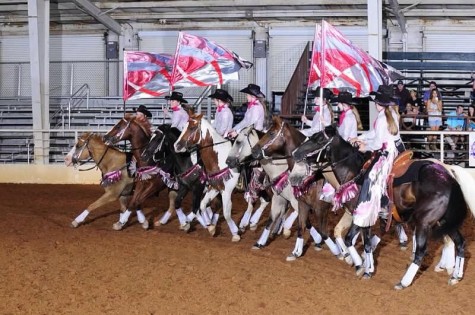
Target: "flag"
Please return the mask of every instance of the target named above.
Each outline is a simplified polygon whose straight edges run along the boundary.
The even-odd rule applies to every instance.
[[[124,51],[124,79],[123,96],[124,100],[146,98],[152,98],[161,96],[169,91],[173,62],[173,56],[166,54],[161,54],[136,51]]]
[[[368,96],[371,91],[375,91],[382,84],[388,85],[401,78],[403,78],[402,74],[390,66],[379,61],[371,56],[363,50],[356,46],[333,26],[325,21],[322,21],[322,26],[317,24],[315,34],[314,44],[310,68],[308,86],[313,88],[320,86],[334,90],[344,89],[358,97]]]
[[[172,77],[172,88],[179,88],[193,86],[206,86],[210,85],[223,84],[230,80],[239,80],[238,71],[242,68],[249,69],[252,65],[252,63],[239,57],[236,53],[228,50],[205,38],[192,35],[181,32],[179,34]]]

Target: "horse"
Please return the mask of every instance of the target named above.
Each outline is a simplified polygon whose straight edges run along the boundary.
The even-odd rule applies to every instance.
[[[186,218],[181,209],[174,208],[178,185],[176,181],[172,179],[168,170],[169,166],[165,165],[158,167],[153,160],[144,160],[141,155],[144,148],[148,145],[152,132],[150,123],[148,121],[144,122],[136,120],[136,114],[126,113],[123,118],[116,123],[106,134],[104,137],[105,142],[109,144],[115,144],[122,140],[127,140],[131,142],[133,155],[136,163],[135,182],[135,187],[134,192],[128,203],[128,209],[135,209],[147,199],[163,190],[170,188],[169,193],[169,207],[167,212],[171,214],[175,210],[178,216],[181,228],[186,227]],[[141,220],[148,223],[144,216],[138,220]],[[122,220],[122,226],[125,225],[126,220]]]
[[[188,192],[192,191],[192,211],[187,217],[187,222],[183,229],[187,232],[190,228],[190,222],[196,217],[202,226],[206,226],[201,216],[198,212],[202,195],[205,188],[205,183],[201,180],[202,168],[198,162],[197,155],[186,152],[182,153],[176,153],[174,149],[174,144],[178,138],[181,132],[177,129],[167,124],[158,127],[154,132],[148,144],[142,152],[142,158],[145,160],[153,160],[158,165],[166,165],[171,168],[170,173],[177,179],[179,186],[175,202],[175,209],[180,209],[183,201]],[[163,223],[163,220],[158,222],[159,224]]]
[[[465,241],[459,230],[467,214],[467,207],[475,216],[475,199],[470,191],[475,182],[471,175],[461,167],[453,165],[445,165],[435,160],[415,160],[406,171],[395,179],[391,186],[393,199],[392,215],[396,219],[403,222],[411,222],[414,227],[416,249],[411,263],[401,280],[393,288],[401,290],[411,285],[426,253],[428,240],[430,234],[437,238],[447,234],[454,241],[456,251],[455,266],[448,283],[453,286],[462,280],[464,270]],[[352,199],[348,205],[354,209],[357,193],[348,189],[354,186],[354,182],[348,180],[352,178],[354,180],[361,176],[364,159],[358,149],[342,139],[339,135],[335,126],[330,126],[316,134],[293,153],[295,161],[301,161],[305,158],[325,150],[326,157],[343,188],[336,195],[347,195],[340,202]],[[356,267],[357,276],[362,274],[362,260],[351,245],[351,240],[359,228],[354,224],[350,229],[345,239],[345,243],[348,247]],[[370,277],[374,267],[371,255],[371,246],[369,240],[370,228],[362,228],[366,258],[364,272]]]
[[[71,226],[75,228],[82,224],[88,215],[100,207],[118,199],[120,203],[121,217],[127,209],[127,203],[132,193],[134,181],[127,168],[128,164],[126,154],[112,147],[106,145],[102,139],[101,135],[93,133],[83,133],[78,137],[77,141],[65,158],[65,162],[66,166],[77,165],[83,164],[92,159],[97,167],[101,170],[102,175],[101,186],[103,186],[105,191],[101,197],[91,204],[78,216],[72,221]],[[114,228],[119,224],[116,222],[113,226]]]
[[[313,181],[316,182],[321,181],[318,185],[309,184],[304,193],[301,193],[304,197],[297,199],[294,193],[294,189],[288,184],[288,176],[294,165],[292,157],[292,152],[308,138],[295,128],[282,120],[279,116],[274,116],[272,125],[265,135],[254,145],[251,151],[253,158],[262,160],[270,158],[284,160],[283,167],[279,171],[275,168],[269,169],[268,175],[272,178],[272,182],[283,182],[284,188],[273,195],[280,199],[277,203],[284,204],[290,202],[299,218],[298,223],[298,233],[295,247],[291,255],[287,257],[287,261],[292,261],[303,254],[303,249],[304,241],[302,236],[304,227],[308,227],[318,249],[322,240],[326,243],[329,248],[334,255],[339,255],[340,251],[331,238],[327,236],[326,229],[327,215],[329,208],[329,204],[321,202],[319,197],[323,181],[322,177]],[[308,221],[308,213],[310,208],[313,209],[318,219],[319,225],[316,229],[312,229]],[[289,234],[292,222],[289,220],[284,228],[286,228]],[[276,212],[272,212],[272,219],[275,220],[279,214]],[[272,201],[273,208],[277,211],[281,211],[274,207],[274,200]]]
[[[232,206],[232,202],[231,198],[233,191],[237,184],[240,173],[235,169],[229,168],[226,163],[226,159],[231,147],[231,142],[220,135],[204,117],[202,114],[192,114],[174,145],[176,152],[181,152],[199,150],[200,155],[204,166],[203,175],[208,182],[209,188],[206,192],[200,204],[200,212],[208,228],[209,234],[214,235],[216,230],[216,223],[211,221],[207,209],[208,204],[219,194],[221,194],[222,200],[223,215],[227,223],[232,234],[232,241],[236,242],[240,241],[239,229],[231,216]]]

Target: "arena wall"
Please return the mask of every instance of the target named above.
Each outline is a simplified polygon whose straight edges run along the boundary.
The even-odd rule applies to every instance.
[[[38,184],[99,184],[101,176],[100,170],[94,169],[87,171],[81,171],[72,167],[67,167],[63,165],[17,165],[13,164],[9,165],[5,164],[0,166],[0,183]],[[466,169],[475,179],[475,168]],[[88,169],[87,165],[80,168],[83,169]]]

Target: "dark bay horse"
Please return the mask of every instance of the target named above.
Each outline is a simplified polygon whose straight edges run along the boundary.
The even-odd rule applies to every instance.
[[[457,283],[463,278],[465,242],[459,230],[466,216],[468,207],[475,215],[475,199],[470,191],[474,186],[475,181],[469,173],[459,166],[450,166],[427,160],[421,160],[413,163],[408,172],[399,178],[406,176],[406,180],[395,181],[393,187],[393,202],[397,215],[401,220],[411,222],[414,227],[416,250],[411,264],[395,289],[402,289],[411,285],[426,253],[428,239],[431,234],[436,238],[446,234],[454,241],[456,249],[456,261],[454,270],[449,281],[452,285]],[[335,174],[341,183],[349,183],[348,178],[356,178],[362,169],[364,160],[358,150],[339,136],[335,126],[330,126],[315,135],[297,149],[293,154],[295,160],[300,161],[307,157],[315,154],[324,149]],[[369,239],[369,228],[363,228],[365,252],[367,253],[371,251]],[[350,247],[352,238],[359,228],[353,224],[345,240],[346,245]],[[358,271],[363,268],[361,258],[356,259],[352,256]],[[354,196],[349,206],[354,210],[356,196]]]
[[[162,191],[172,187],[169,192],[169,207],[168,212],[173,214],[178,185],[176,181],[170,177],[168,171],[163,169],[169,166],[164,165],[157,166],[153,160],[145,160],[142,156],[142,152],[146,147],[150,140],[152,132],[150,123],[136,120],[135,114],[128,113],[111,128],[104,137],[106,143],[115,144],[122,140],[129,140],[132,146],[132,153],[136,162],[135,182],[135,186],[133,194],[128,203],[128,210],[134,210],[147,199]],[[186,218],[181,209],[176,209],[181,227],[186,227]],[[142,218],[147,223],[149,221]]]
[[[88,215],[100,207],[115,200],[119,200],[120,204],[121,216],[127,209],[127,203],[132,193],[134,180],[127,170],[127,161],[126,154],[112,147],[107,146],[102,139],[102,135],[91,133],[84,133],[78,137],[77,141],[65,158],[65,164],[68,166],[74,165],[75,166],[82,164],[92,159],[97,167],[101,170],[102,176],[101,184],[104,188],[105,192],[101,197],[91,204],[77,217],[71,223],[72,227],[77,227],[82,224]],[[119,224],[115,222],[114,226]]]
[[[293,260],[302,255],[304,244],[303,233],[305,228],[308,228],[317,245],[323,240],[334,255],[339,255],[340,251],[332,239],[328,236],[326,223],[329,210],[331,205],[319,199],[323,182],[323,177],[315,178],[311,184],[309,183],[307,188],[297,198],[294,193],[294,189],[288,183],[287,178],[294,165],[294,161],[292,157],[292,152],[304,142],[308,138],[295,128],[282,120],[282,119],[274,115],[272,125],[265,135],[256,143],[252,149],[252,156],[256,159],[263,159],[286,160],[285,167],[281,172],[286,176],[285,183],[286,189],[282,190],[282,193],[274,194],[278,198],[282,198],[291,203],[292,207],[298,212],[298,232],[295,248],[287,260]],[[318,224],[315,231],[309,222],[309,215],[310,209],[315,214]],[[269,174],[273,181],[283,175],[275,174]],[[290,231],[291,224],[287,223],[286,229]],[[273,213],[273,219],[276,219],[276,213]]]

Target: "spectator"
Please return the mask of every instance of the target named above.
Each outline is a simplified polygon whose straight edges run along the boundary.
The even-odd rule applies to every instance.
[[[408,92],[410,93],[410,97],[407,104],[409,104],[412,106],[413,112],[417,112],[418,117],[416,119],[416,123],[415,121],[416,126],[415,130],[422,130],[422,129],[424,125],[424,119],[425,121],[424,115],[426,114],[426,110],[424,104],[423,104],[421,99],[417,96],[417,91],[413,89],[412,89]]]
[[[470,95],[470,100],[472,103],[475,102],[475,78],[473,77],[473,73],[472,76],[473,81],[472,85],[472,89]]]
[[[399,100],[399,113],[401,113],[401,114],[405,112],[406,106],[410,99],[410,95],[409,91],[404,85],[403,81],[399,80],[397,83],[397,87],[395,91],[395,95]]]
[[[437,85],[435,81],[430,81],[429,85],[429,89],[424,92],[423,99],[424,104],[426,107],[427,109],[427,103],[430,98],[432,90],[437,90],[437,96],[439,100],[442,100],[442,97],[440,93],[437,88]]]
[[[416,118],[418,113],[418,109],[416,105],[413,107],[411,103],[407,103],[406,110],[402,113],[401,118],[401,125],[404,130],[414,130],[416,125]]]
[[[472,131],[474,131],[475,129],[475,102],[468,107],[467,130]]]
[[[428,116],[428,120],[429,126],[431,131],[438,131],[442,124],[442,110],[443,104],[439,97],[439,93],[437,89],[432,89],[431,92],[430,97],[427,102],[426,105]],[[437,136],[433,135],[429,135],[428,140],[430,149],[437,150],[437,146],[435,142],[437,140]]]
[[[462,105],[458,105],[455,111],[450,114],[447,120],[447,124],[448,130],[455,131],[455,130],[460,131],[465,129],[465,119],[466,115],[464,113],[464,109]],[[457,145],[462,146],[463,139],[463,135],[453,135],[445,137],[446,141],[451,145],[452,150],[455,150]]]

